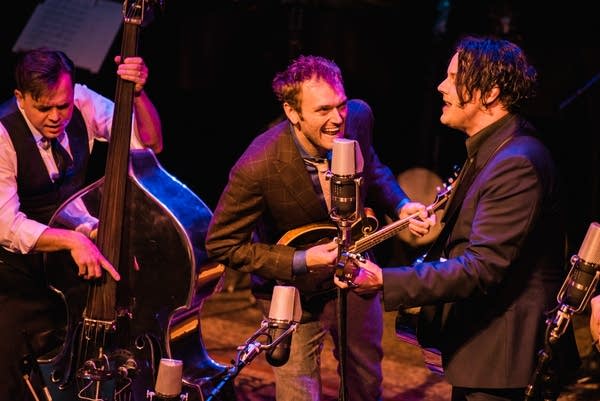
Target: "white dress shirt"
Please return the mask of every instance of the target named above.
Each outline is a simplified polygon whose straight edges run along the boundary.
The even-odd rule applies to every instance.
[[[16,178],[18,173],[16,152],[6,128],[0,123],[0,245],[9,250],[18,253],[28,253],[33,248],[41,234],[48,226],[28,218],[20,209],[20,201],[18,195]],[[80,111],[84,119],[88,134],[88,141],[90,153],[93,147],[94,140],[107,141],[110,137],[114,108],[114,102],[81,84],[75,84],[74,91],[74,104]],[[22,110],[20,110],[36,141],[42,158],[48,171],[49,177],[55,176],[58,171],[50,148],[44,149],[41,142],[42,136],[39,131],[32,126],[25,116]],[[137,131],[133,120],[131,147],[137,149],[144,148],[137,136]],[[69,144],[68,136],[63,133],[59,138],[61,145],[72,155]]]

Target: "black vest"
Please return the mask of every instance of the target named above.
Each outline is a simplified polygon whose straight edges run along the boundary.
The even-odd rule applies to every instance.
[[[82,188],[85,182],[88,161],[90,156],[87,130],[81,112],[75,107],[72,118],[66,128],[73,160],[72,172],[63,179],[54,184],[50,178],[33,135],[21,113],[17,111],[0,118],[0,120],[8,132],[16,152],[17,158],[17,181],[20,210],[26,214],[29,218],[47,224],[54,213],[67,198]]]

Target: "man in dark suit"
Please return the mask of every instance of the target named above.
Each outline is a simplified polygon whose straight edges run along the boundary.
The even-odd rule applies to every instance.
[[[278,243],[286,233],[313,223],[328,222],[330,218],[327,204],[319,178],[318,163],[326,163],[336,138],[357,140],[364,161],[362,193],[363,205],[377,206],[381,212],[395,218],[421,212],[424,221],[412,220],[409,229],[415,235],[420,236],[428,231],[434,219],[428,219],[423,205],[410,201],[400,187],[390,169],[382,164],[372,146],[373,115],[369,106],[363,101],[347,99],[340,70],[334,62],[317,56],[301,56],[273,79],[273,90],[282,104],[287,119],[255,138],[231,170],[228,183],[216,207],[206,238],[206,247],[209,257],[236,270],[251,273],[253,294],[267,313],[274,285],[295,285],[300,291],[303,313],[302,319],[292,336],[290,358],[283,366],[275,367],[277,401],[309,401],[321,399],[319,356],[327,333],[338,339],[336,300],[337,291],[332,281],[338,255],[338,243],[329,239],[325,243],[311,244]],[[360,295],[349,293],[347,299],[347,307],[351,314],[347,327],[347,358],[345,382],[352,400],[372,401],[381,399],[382,315],[379,294]]]
[[[437,347],[441,351],[444,373],[452,388],[452,401],[484,401],[523,400],[538,361],[537,353],[544,347],[545,316],[553,307],[565,273],[565,241],[560,214],[558,179],[550,153],[535,136],[536,131],[518,112],[523,101],[532,95],[537,74],[519,47],[507,41],[488,38],[467,37],[460,41],[447,69],[447,77],[438,85],[444,104],[440,120],[443,124],[466,133],[467,159],[442,220],[444,227],[424,262],[410,266],[381,269],[370,261],[359,263],[360,272],[354,282],[359,286],[355,291],[362,293],[384,288],[384,305],[387,310],[421,306],[417,331],[421,345]],[[575,366],[580,361],[570,326],[568,332],[560,339],[546,372],[553,379],[530,399],[542,399],[541,392],[557,392],[564,377],[557,367]]]

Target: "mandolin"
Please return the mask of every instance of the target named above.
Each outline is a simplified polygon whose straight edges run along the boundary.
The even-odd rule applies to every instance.
[[[361,254],[398,233],[408,227],[411,219],[418,218],[419,213],[416,213],[391,223],[377,230],[377,221],[372,210],[367,208],[366,218],[355,222],[352,226],[352,235],[353,241],[343,253],[352,257],[360,258]],[[337,226],[330,222],[325,222],[306,225],[289,231],[281,237],[278,244],[302,247],[307,247],[325,240],[330,240],[336,236],[338,232]],[[426,367],[435,374],[443,374],[440,352],[436,349],[420,347],[414,330],[417,313],[399,313],[396,320],[396,330],[397,336],[400,340],[419,347],[422,353]],[[434,213],[446,205],[451,195],[455,184],[454,179],[450,179],[438,190],[435,200],[426,208],[429,213]],[[302,286],[304,282],[298,279],[294,286]],[[349,272],[347,277],[351,278],[352,272]],[[455,178],[459,171],[454,171]],[[310,277],[306,280],[315,280]]]
[[[359,255],[393,236],[408,227],[411,219],[418,218],[419,212],[393,222],[377,230],[378,224],[373,212],[370,208],[366,208],[366,218],[358,221],[353,224],[352,231],[353,241],[345,251],[350,254]],[[331,222],[323,222],[306,225],[289,231],[281,237],[278,243],[283,245],[302,246],[318,243],[319,240],[336,237],[337,231],[337,226]],[[439,210],[445,205],[451,194],[453,188],[453,184],[445,184],[438,192],[435,199],[426,209],[430,214]]]
[[[391,223],[378,230],[378,222],[372,210],[365,208],[363,217],[352,224],[351,229],[352,242],[341,253],[342,257],[361,257],[361,253],[388,239],[408,227],[411,219],[419,217],[417,213]],[[332,221],[327,221],[305,225],[287,232],[280,238],[277,244],[297,247],[301,249],[337,238],[339,234],[339,228]],[[289,283],[299,289],[307,299],[332,290],[333,286],[332,273],[328,271],[322,271],[296,277],[293,283]],[[438,190],[435,200],[427,207],[428,213],[433,213],[443,207],[450,196],[453,186],[450,181]],[[338,263],[342,266],[346,263]]]

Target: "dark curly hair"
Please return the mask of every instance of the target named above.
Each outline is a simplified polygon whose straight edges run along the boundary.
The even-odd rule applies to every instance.
[[[460,101],[462,105],[471,101],[476,90],[481,91],[481,101],[483,106],[488,106],[485,100],[492,89],[497,86],[500,91],[498,99],[505,107],[510,112],[518,111],[526,99],[532,98],[535,94],[537,79],[537,73],[534,67],[529,64],[521,48],[509,41],[490,37],[481,37],[467,36],[459,40],[455,49],[458,54],[458,68],[455,83]]]

